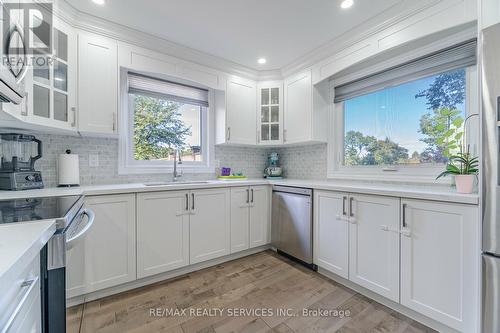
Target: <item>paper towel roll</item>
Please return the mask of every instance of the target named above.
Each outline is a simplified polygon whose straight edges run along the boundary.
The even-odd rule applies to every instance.
[[[67,154],[60,154],[58,160],[58,182],[59,186],[76,186],[80,184],[79,173],[79,156],[75,154],[65,153]]]

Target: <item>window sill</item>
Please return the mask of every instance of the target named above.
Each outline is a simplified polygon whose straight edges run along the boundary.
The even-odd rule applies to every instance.
[[[412,184],[438,186],[450,186],[452,183],[452,177],[442,178],[436,181],[436,176],[440,173],[432,174],[418,175],[410,173],[396,172],[361,173],[354,173],[337,172],[333,173],[329,173],[326,177],[330,180],[343,180],[383,182],[389,183]]]

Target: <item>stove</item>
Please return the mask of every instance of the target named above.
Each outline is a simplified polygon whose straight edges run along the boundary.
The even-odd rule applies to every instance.
[[[59,197],[51,197],[29,198],[6,200],[0,200],[0,224],[23,222],[29,222],[48,219],[56,219],[58,232],[64,231],[77,212],[83,206],[83,198],[80,196],[63,196]]]

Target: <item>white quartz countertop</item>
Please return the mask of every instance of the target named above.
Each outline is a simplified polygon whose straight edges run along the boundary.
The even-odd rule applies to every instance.
[[[289,179],[269,181],[265,179],[250,179],[248,180],[239,180],[223,181],[213,180],[202,183],[181,183],[163,185],[147,186],[142,183],[99,185],[85,186],[73,188],[51,188],[14,192],[0,191],[0,200],[33,197],[39,197],[73,195],[100,195],[134,193],[176,190],[191,190],[196,189],[263,185],[270,184],[274,185],[291,186],[312,188],[318,190],[328,190],[352,193],[381,195],[415,199],[431,200],[475,205],[479,204],[479,194],[458,194],[453,188],[444,186],[402,185],[391,183],[368,183],[356,181],[351,182],[330,180],[326,181],[316,180],[299,180]]]
[[[38,254],[52,236],[56,229],[55,220],[42,220],[42,221],[22,223],[18,223],[0,224],[0,285],[7,283],[11,283],[32,261]]]

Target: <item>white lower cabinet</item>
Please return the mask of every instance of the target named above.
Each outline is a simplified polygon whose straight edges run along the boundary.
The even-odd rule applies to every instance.
[[[270,243],[270,190],[269,186],[255,186],[250,188],[250,198],[249,221],[249,247],[253,248]]]
[[[268,244],[270,241],[270,186],[254,186],[252,187],[231,188],[231,253],[233,253],[248,249],[257,247]]]
[[[479,271],[479,215],[477,206],[462,205],[415,200],[403,200],[403,234],[401,238],[401,304],[462,332],[476,332],[478,327]]]
[[[226,189],[208,189],[206,190],[198,190],[190,192],[190,264],[193,264],[216,258],[230,254],[230,190]]]
[[[67,297],[69,298],[136,280],[136,243],[135,194],[94,196],[86,198],[85,205],[95,212],[95,221],[85,238],[73,248],[67,252],[67,265],[66,269],[67,281]]]
[[[142,193],[137,195],[137,277],[142,278],[182,267],[189,264],[189,191],[170,191],[168,192]]]
[[[238,252],[249,248],[249,216],[250,194],[250,187],[243,187],[241,188],[231,188],[231,211],[230,215],[231,217],[231,253]]]
[[[400,199],[387,197],[360,195],[352,195],[349,199],[349,227],[350,241],[349,270],[349,280],[396,302],[399,302],[399,223]]]
[[[347,279],[349,278],[348,266],[349,264],[349,224],[347,214],[347,204],[348,194],[325,191],[315,191],[314,200],[315,210],[314,245],[314,263],[320,267]]]

